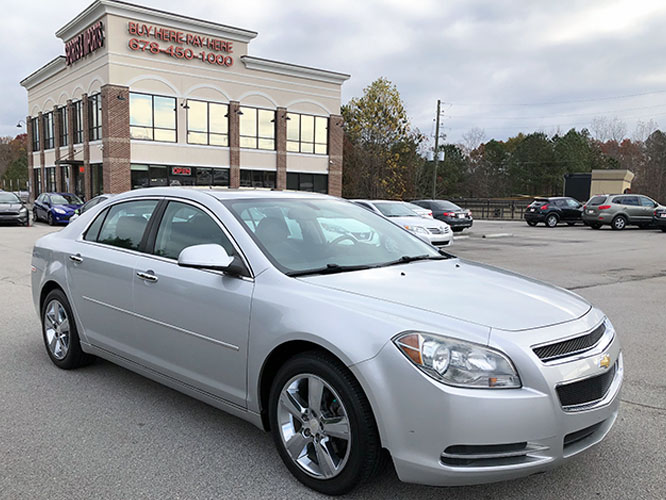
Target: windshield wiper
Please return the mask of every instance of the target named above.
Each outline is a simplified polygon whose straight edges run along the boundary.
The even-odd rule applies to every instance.
[[[306,270],[287,272],[286,275],[292,277],[319,274],[332,274],[360,270],[370,269],[378,266],[368,265],[350,265],[344,266],[333,263],[329,263],[324,267]]]
[[[443,260],[449,258],[444,255],[427,255],[423,255],[413,256],[403,256],[398,259],[394,261],[388,262],[382,265],[382,267],[389,266],[418,261],[427,260]]]

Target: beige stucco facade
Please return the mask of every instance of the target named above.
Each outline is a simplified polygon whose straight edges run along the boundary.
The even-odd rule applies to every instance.
[[[590,196],[602,194],[621,194],[627,192],[631,189],[631,185],[634,175],[631,171],[624,169],[618,169],[614,170],[592,170],[590,190]]]
[[[335,184],[329,177],[329,192],[337,194],[341,168],[342,143],[341,138],[329,139],[327,155],[285,152],[278,130],[276,151],[239,148],[238,154],[233,153],[234,140],[226,147],[188,144],[187,127],[187,101],[191,99],[297,113],[329,117],[329,136],[341,127],[340,110],[342,84],[350,75],[261,59],[250,55],[250,43],[257,36],[255,32],[110,0],[99,0],[55,33],[65,44],[99,21],[103,24],[104,38],[102,46],[68,65],[64,56],[59,56],[20,82],[28,91],[28,118],[36,117],[101,92],[106,87],[121,96],[115,89],[176,98],[177,140],[173,144],[130,139],[129,163],[273,170],[279,169],[279,154],[286,155],[286,172],[329,174],[334,170]],[[103,150],[105,133],[100,141],[83,140],[81,144],[62,146],[33,152],[30,163],[36,169],[49,168],[69,160],[83,172],[89,164],[100,163],[106,169]],[[212,51],[195,41],[204,39],[222,41],[226,50]],[[155,30],[171,34],[168,40],[155,36]],[[179,48],[181,57],[169,53],[170,47]],[[139,37],[137,30],[144,26],[151,30]],[[214,51],[213,63],[205,56]],[[111,119],[123,119],[114,115]]]

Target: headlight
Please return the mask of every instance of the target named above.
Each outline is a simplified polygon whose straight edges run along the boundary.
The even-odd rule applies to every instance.
[[[419,234],[429,234],[429,231],[425,228],[421,226],[412,226],[407,225],[403,226],[408,230]]]
[[[27,208],[25,207],[21,207],[19,211],[19,213],[27,213]]]
[[[62,214],[66,214],[66,211],[62,209],[58,208],[55,208],[53,209],[55,213]]]
[[[426,374],[439,381],[452,386],[471,388],[521,388],[521,381],[510,359],[500,352],[480,345],[437,335],[415,332],[407,332],[400,335],[394,339],[394,344],[405,354],[408,359]]]

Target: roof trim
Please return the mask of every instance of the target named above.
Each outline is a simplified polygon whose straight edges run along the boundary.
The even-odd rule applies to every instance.
[[[340,85],[351,77],[351,75],[337,72],[287,63],[246,55],[240,57],[246,68],[250,70],[257,70],[299,78],[305,78],[322,82]]]
[[[56,36],[64,41],[68,41],[88,26],[104,15],[109,14],[127,17],[132,17],[138,20],[159,24],[166,24],[175,25],[189,31],[202,32],[222,38],[248,43],[257,36],[257,32],[194,18],[156,9],[133,4],[117,0],[96,0],[77,16],[57,31]]]
[[[67,68],[65,56],[60,55],[50,61],[43,66],[20,81],[20,85],[29,90],[40,83],[41,83]]]

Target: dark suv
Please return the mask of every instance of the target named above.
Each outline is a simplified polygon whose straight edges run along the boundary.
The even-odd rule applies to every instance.
[[[647,196],[634,194],[624,194],[620,195],[595,195],[584,205],[583,222],[594,229],[598,229],[603,225],[609,225],[616,230],[622,230],[628,225],[636,225],[640,227],[652,226],[654,213],[657,208],[664,208]]]
[[[547,198],[536,198],[526,209],[524,217],[528,225],[535,226],[541,221],[548,227],[554,227],[560,222],[565,222],[572,227],[577,222],[581,222],[582,218],[582,204],[570,197],[551,197]]]
[[[653,217],[653,222],[661,231],[666,232],[666,208],[662,207],[658,207],[654,212]]]
[[[433,218],[440,220],[448,224],[454,232],[459,232],[466,228],[470,228],[473,224],[473,219],[470,211],[462,208],[452,202],[444,200],[415,200],[410,202],[421,207],[431,210]]]

